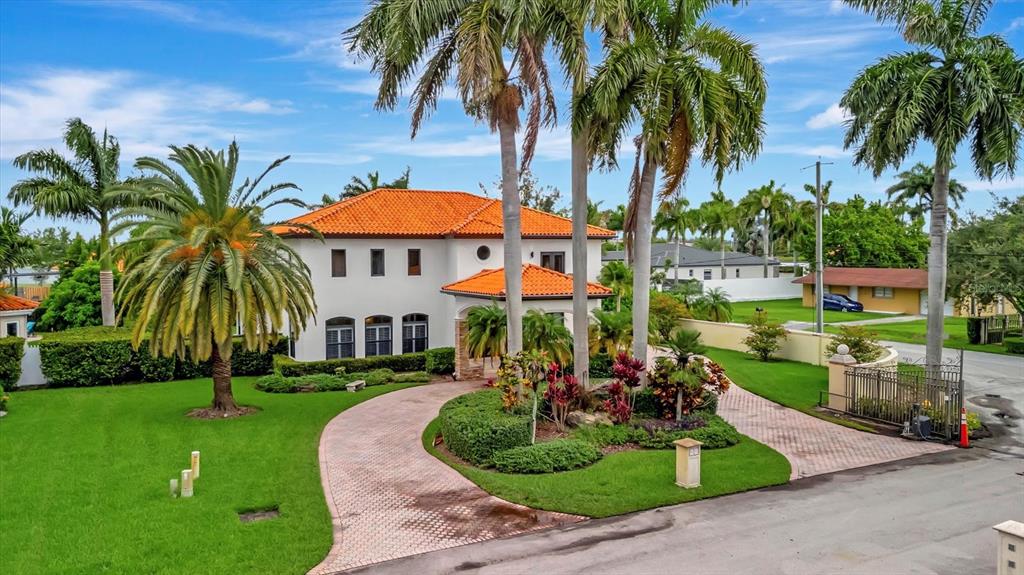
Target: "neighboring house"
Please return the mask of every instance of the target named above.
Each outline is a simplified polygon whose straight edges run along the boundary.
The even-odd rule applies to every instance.
[[[872,311],[908,314],[927,314],[927,270],[918,269],[826,267],[823,274],[824,292],[845,295],[863,304],[865,311]],[[803,307],[814,307],[815,301],[814,295],[815,279],[812,273],[792,281],[796,284],[803,284]]]
[[[502,202],[463,192],[380,189],[295,217],[289,222],[306,224],[322,234],[323,240],[300,228],[276,229],[310,268],[318,320],[296,335],[292,356],[302,361],[405,353],[455,345],[468,309],[504,298]],[[525,207],[521,208],[524,306],[562,315],[571,329],[571,276],[565,273],[572,269],[571,220]],[[615,235],[611,230],[588,226],[588,280],[595,281],[600,269],[600,244]],[[590,285],[590,310],[598,306],[600,298],[609,296],[611,291],[595,283]]]
[[[678,247],[680,256],[676,262],[676,242],[662,243],[652,243],[651,265],[652,269],[665,272],[667,281],[673,281],[677,267],[680,281],[691,279],[708,280],[749,279],[764,278],[764,257],[729,251],[724,252],[725,273],[724,278],[721,269],[723,257],[721,252],[704,250],[681,243]],[[623,251],[608,251],[602,257],[602,261],[624,261],[625,255]],[[768,278],[779,277],[779,261],[774,258],[769,258]]]
[[[16,336],[24,338],[28,337],[27,323],[29,317],[39,304],[34,301],[17,296],[4,293],[0,293],[0,329],[0,337]]]

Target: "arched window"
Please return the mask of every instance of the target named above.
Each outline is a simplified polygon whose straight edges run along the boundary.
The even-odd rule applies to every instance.
[[[392,354],[392,318],[389,316],[378,315],[367,317],[365,321],[365,356],[367,357]]]
[[[354,323],[354,319],[347,317],[335,317],[326,321],[326,359],[350,358],[355,356]]]
[[[408,314],[403,317],[403,330],[402,353],[424,352],[428,347],[428,316],[425,314]]]

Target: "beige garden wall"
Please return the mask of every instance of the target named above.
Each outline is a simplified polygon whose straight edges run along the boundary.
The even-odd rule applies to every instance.
[[[798,330],[787,330],[787,338],[783,341],[780,350],[774,355],[779,358],[822,366],[827,365],[825,350],[832,336],[828,334],[818,334],[813,332]],[[746,324],[726,323],[687,319],[682,321],[682,327],[699,331],[702,336],[701,340],[704,345],[744,352],[749,351],[742,341],[750,334]]]

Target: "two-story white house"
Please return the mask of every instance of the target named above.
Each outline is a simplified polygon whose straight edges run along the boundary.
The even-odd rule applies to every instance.
[[[317,307],[316,321],[294,337],[293,357],[301,361],[407,353],[436,347],[457,346],[461,323],[470,308],[504,299],[502,206],[500,200],[454,191],[378,189],[289,220],[316,229],[324,239],[298,228],[277,230],[310,268]],[[564,272],[572,268],[571,221],[560,216],[522,207],[523,292],[524,307],[562,314],[571,330],[572,277]],[[592,226],[588,228],[588,280],[595,281],[601,267],[601,241],[614,236],[612,231]],[[611,291],[593,282],[589,286],[591,311]]]

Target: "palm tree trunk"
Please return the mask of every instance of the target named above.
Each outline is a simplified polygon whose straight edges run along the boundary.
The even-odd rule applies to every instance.
[[[657,166],[649,159],[645,158],[641,176],[636,218],[636,228],[634,236],[634,258],[633,305],[633,355],[646,362],[647,355],[650,295],[651,260],[652,216],[653,192],[656,176]],[[642,381],[646,386],[646,377]]]
[[[516,152],[515,124],[509,120],[505,119],[498,122],[502,177],[503,233],[504,268],[506,291],[507,335],[508,354],[514,354],[522,351],[522,260],[521,237],[521,211]]]
[[[764,246],[763,250],[764,258],[764,278],[768,279],[769,259],[770,233],[769,225],[770,227],[770,215],[766,209],[763,222],[763,232]]]
[[[111,327],[115,326],[114,291],[114,284],[110,253],[109,224],[105,216],[100,219],[99,257],[100,265],[100,274],[99,278],[100,284],[102,326]]]
[[[674,271],[673,275],[674,281],[674,286],[678,285],[679,274],[680,252],[680,245],[681,241],[677,233],[675,250]]]
[[[225,416],[233,414],[238,411],[238,407],[233,397],[231,382],[231,370],[230,347],[227,354],[222,354],[218,343],[214,340],[211,355],[214,396],[212,406],[212,410],[216,412],[223,412]]]
[[[574,375],[579,383],[585,390],[589,382],[589,350],[588,331],[589,323],[587,289],[588,265],[587,256],[587,224],[588,206],[587,202],[588,166],[586,150],[587,132],[585,128],[573,138],[571,145],[572,164],[571,169],[572,220],[573,328],[573,355]]]
[[[720,235],[720,275],[722,280],[726,279],[725,256],[725,235],[724,230]]]
[[[942,362],[943,329],[946,273],[946,253],[949,173],[949,162],[940,156],[936,159],[930,218],[930,246],[928,262],[928,292],[926,346],[926,365],[929,370],[936,369]]]

